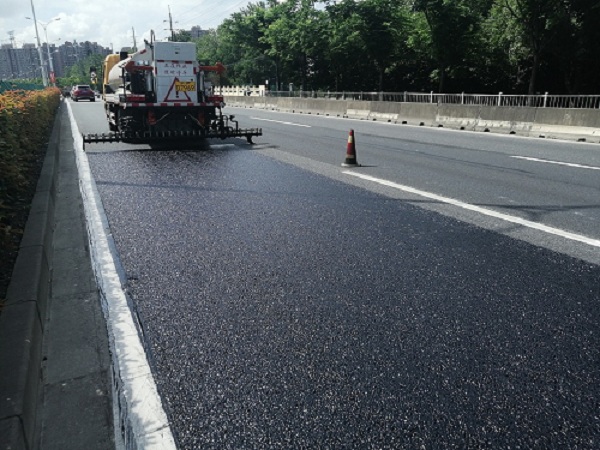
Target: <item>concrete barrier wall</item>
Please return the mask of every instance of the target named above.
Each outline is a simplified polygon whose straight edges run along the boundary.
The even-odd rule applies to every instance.
[[[312,111],[316,111],[318,113],[335,116],[344,116],[347,111],[347,106],[345,101],[341,101],[321,99],[308,99],[307,106]]]
[[[437,105],[431,104],[407,103],[401,103],[401,115],[400,119],[410,125],[419,125],[432,126],[436,125]]]
[[[479,117],[474,129],[477,131],[484,131],[505,132],[528,135],[535,120],[536,114],[536,108],[529,108],[525,107],[521,108],[509,107],[483,106],[480,109]]]
[[[436,122],[441,125],[453,128],[471,130],[477,130],[480,118],[480,106],[460,106],[445,104],[441,104],[437,109]]]
[[[371,109],[371,102],[367,101],[355,101],[351,100],[346,102],[347,103],[346,116],[350,118],[363,119],[368,119]]]
[[[536,122],[551,125],[575,126],[592,127],[600,127],[600,110],[561,109],[541,108],[537,110],[536,118]]]
[[[554,138],[576,138],[579,140],[586,140],[600,137],[600,111],[588,109],[550,108],[529,108],[535,111],[535,115],[530,124],[529,135],[536,136]]]
[[[369,119],[393,122],[397,122],[401,114],[401,108],[402,104],[397,102],[391,102],[371,101],[370,112]]]
[[[57,114],[28,218],[6,295],[6,299],[0,319],[0,448],[26,449],[35,448],[35,431],[37,423],[37,406],[41,377],[42,353],[42,341],[47,319],[48,302],[50,297],[50,282],[53,263],[52,238],[54,231],[55,204],[58,180],[60,125],[60,109]]]
[[[236,106],[263,108],[292,112],[333,115],[363,120],[377,120],[414,125],[436,126],[477,131],[486,131],[555,138],[585,140],[600,139],[600,110],[586,109],[513,107],[418,103],[410,103],[321,99],[313,98],[253,97],[240,97],[228,96],[225,103]]]
[[[278,102],[277,103],[280,110],[288,112],[292,112],[295,108],[296,103],[294,98],[277,98]]]

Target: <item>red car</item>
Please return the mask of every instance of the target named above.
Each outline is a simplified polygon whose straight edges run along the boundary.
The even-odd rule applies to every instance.
[[[78,101],[81,99],[85,99],[89,100],[93,102],[95,101],[95,93],[89,85],[77,85],[73,87],[71,93],[71,97],[74,101]]]

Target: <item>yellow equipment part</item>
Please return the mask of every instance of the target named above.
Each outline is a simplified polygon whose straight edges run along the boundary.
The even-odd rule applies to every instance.
[[[109,73],[114,66],[115,65],[119,62],[120,62],[120,55],[118,54],[111,54],[107,56],[106,57],[103,64],[103,86],[107,85],[108,83],[108,77]]]

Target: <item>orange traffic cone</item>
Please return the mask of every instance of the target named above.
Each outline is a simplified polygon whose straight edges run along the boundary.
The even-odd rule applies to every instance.
[[[357,162],[356,156],[356,152],[354,136],[354,131],[352,128],[349,133],[348,141],[347,145],[346,158],[344,163],[342,163],[342,167],[355,167],[360,165]]]

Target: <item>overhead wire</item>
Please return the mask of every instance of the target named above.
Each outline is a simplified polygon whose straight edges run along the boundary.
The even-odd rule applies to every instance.
[[[204,30],[211,28],[216,28],[216,26],[211,26],[215,20],[221,18],[221,23],[226,17],[227,13],[246,4],[251,3],[247,0],[238,1],[225,8],[222,7],[223,0],[216,0],[205,2],[200,2],[200,4],[191,8],[182,7],[181,2],[174,0],[171,5],[171,14],[173,19],[173,23],[177,25],[174,29],[181,29],[190,28],[193,26],[198,26]],[[168,25],[168,19],[164,19],[162,23],[154,28],[156,33],[157,39],[161,40],[170,37],[170,29],[164,27]],[[185,15],[178,11],[178,6],[187,11]],[[180,14],[185,17],[182,21],[178,18]],[[202,7],[200,11],[190,14],[191,11],[197,10]]]
[[[198,19],[202,18],[204,23],[213,23],[214,19],[216,19],[220,17],[225,18],[225,14],[233,10],[238,8],[242,5],[249,3],[247,0],[244,0],[237,2],[226,8],[222,8],[217,11],[212,13],[213,14],[209,14],[203,15],[204,12],[188,17],[184,24],[189,24]]]

